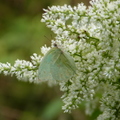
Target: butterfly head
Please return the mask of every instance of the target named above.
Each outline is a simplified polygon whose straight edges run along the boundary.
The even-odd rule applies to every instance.
[[[56,43],[53,44],[54,47],[58,47]]]

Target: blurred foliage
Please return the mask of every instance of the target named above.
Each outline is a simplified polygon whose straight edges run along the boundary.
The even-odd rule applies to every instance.
[[[9,62],[13,64],[16,59],[21,59],[30,60],[30,56],[34,53],[40,54],[40,47],[44,45],[45,44],[50,45],[50,41],[46,38],[53,39],[54,34],[53,36],[52,33],[49,29],[45,27],[45,24],[40,22],[41,16],[42,16],[43,8],[47,8],[48,6],[57,5],[70,4],[73,6],[80,2],[80,0],[46,0],[48,1],[42,0],[44,1],[36,0],[1,0],[0,3],[0,62]],[[16,77],[13,77],[0,75],[0,120],[93,120],[99,112],[97,109],[95,114],[91,117],[85,116],[84,109],[84,102],[82,106],[80,106],[81,110],[76,110],[74,111],[70,114],[65,114],[61,109],[62,104],[63,104],[60,98],[62,94],[59,90],[59,86],[53,87],[48,87],[45,83],[41,84],[40,85],[26,82],[18,81],[17,81]],[[87,0],[83,2],[88,5],[88,0]]]
[[[6,29],[8,30],[2,35],[1,34],[0,41],[0,54],[4,55],[0,59],[1,62],[6,61],[12,62],[13,61],[17,59],[17,58],[22,59],[29,59],[29,56],[33,54],[34,52],[39,54],[40,52],[40,46],[45,45],[43,44],[47,43],[47,39],[45,37],[46,33],[51,34],[52,34],[49,29],[46,29],[44,25],[40,22],[40,17],[38,17],[38,16],[31,19],[31,18],[25,16],[19,17],[12,20],[9,26],[10,27]],[[6,55],[7,53],[7,57]],[[49,42],[50,44],[50,41]]]

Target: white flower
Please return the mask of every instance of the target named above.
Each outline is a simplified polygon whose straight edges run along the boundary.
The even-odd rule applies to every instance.
[[[50,50],[50,47],[47,48],[46,45],[42,47],[41,50],[42,54],[46,55],[45,54]]]
[[[92,114],[96,108],[100,101],[100,109],[102,113],[98,118],[98,120],[104,120],[108,119],[115,120],[120,120],[120,85],[119,87],[120,81],[120,0],[91,0],[90,3],[92,5],[87,8],[84,4],[78,4],[78,6],[72,7],[68,5],[60,6],[56,6],[48,7],[48,9],[44,9],[45,13],[44,13],[41,21],[46,23],[47,27],[49,27],[55,34],[55,40],[52,40],[51,47],[42,46],[41,51],[44,56],[48,52],[55,42],[58,46],[68,52],[69,52],[75,61],[77,69],[76,74],[68,81],[62,81],[58,83],[60,86],[60,90],[64,92],[63,96],[61,97],[64,103],[63,107],[64,112],[71,112],[72,109],[78,108],[80,104],[84,101],[86,101],[85,105],[87,114]],[[0,63],[0,73],[4,73],[6,75],[11,74],[11,75],[15,74],[18,79],[38,83],[37,78],[37,74],[39,65],[43,57],[37,55],[36,53],[31,56],[31,62],[23,60],[16,60],[14,65]],[[48,80],[48,85],[55,85],[56,83]]]

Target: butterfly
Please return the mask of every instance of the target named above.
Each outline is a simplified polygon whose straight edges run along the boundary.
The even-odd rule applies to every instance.
[[[51,80],[60,81],[66,81],[70,79],[76,72],[76,68],[75,63],[73,59],[69,54],[69,53],[66,52],[60,49],[57,45],[58,44],[54,44],[54,47],[49,50],[43,58],[40,64],[38,71],[38,79],[41,81],[47,81]]]

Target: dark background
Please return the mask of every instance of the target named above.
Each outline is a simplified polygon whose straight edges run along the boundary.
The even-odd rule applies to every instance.
[[[49,46],[52,33],[45,25],[45,23],[41,23],[40,21],[42,16],[43,10],[43,8],[47,8],[48,6],[69,4],[73,6],[76,5],[82,1],[78,0],[1,0],[0,3],[0,62],[4,63],[9,62],[13,64],[16,59],[19,59],[30,60],[30,56],[34,53],[40,54],[40,47],[46,44]],[[63,104],[60,98],[62,94],[64,94],[59,91],[59,86],[52,87],[48,87],[46,83],[40,84],[35,84],[27,82],[19,81],[15,77],[5,76],[1,74],[0,75],[0,120],[92,120],[96,117],[96,113],[95,113],[90,117],[85,115],[84,110],[84,105],[80,107],[80,109],[75,110],[70,114],[65,114],[61,109],[62,104]],[[84,0],[83,2],[87,5],[88,5],[88,0]]]

